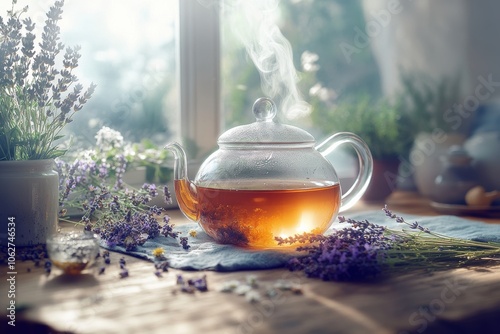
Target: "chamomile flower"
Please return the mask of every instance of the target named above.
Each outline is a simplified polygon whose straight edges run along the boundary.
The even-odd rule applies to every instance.
[[[164,255],[165,251],[163,247],[158,247],[153,250],[152,251],[152,255],[156,257],[157,258],[162,258]]]

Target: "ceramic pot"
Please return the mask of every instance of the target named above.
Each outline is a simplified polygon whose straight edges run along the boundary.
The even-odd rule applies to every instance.
[[[424,133],[417,136],[413,147],[410,152],[409,163],[413,169],[415,185],[422,196],[429,198],[433,196],[436,178],[440,173],[442,165],[440,157],[446,154],[450,147],[454,145],[461,145],[465,140],[465,136],[457,133],[443,133],[438,134]]]
[[[46,243],[47,238],[57,231],[59,203],[58,192],[59,175],[54,169],[54,160],[29,160],[27,161],[0,161],[0,222],[1,230],[0,234],[1,244],[7,245],[7,241],[16,246],[27,246]]]

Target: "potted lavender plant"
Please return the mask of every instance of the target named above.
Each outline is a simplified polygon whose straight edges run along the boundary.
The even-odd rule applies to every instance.
[[[12,0],[12,6],[5,17],[0,16],[0,189],[0,218],[2,225],[9,221],[8,229],[2,229],[2,245],[10,242],[18,246],[45,243],[47,237],[56,230],[59,204],[58,197],[58,175],[54,168],[54,159],[64,154],[57,143],[66,124],[71,122],[75,113],[81,109],[91,96],[95,88],[93,83],[85,91],[74,73],[80,57],[79,47],[65,47],[60,41],[60,30],[58,23],[61,18],[64,1],[56,1],[46,14],[47,18],[36,49],[35,25],[29,17],[25,17],[28,7],[18,10],[15,7],[17,0]],[[60,69],[56,64],[64,49],[64,53]]]

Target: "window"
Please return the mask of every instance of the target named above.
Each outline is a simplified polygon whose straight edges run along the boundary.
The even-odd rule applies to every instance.
[[[498,66],[486,65],[494,63],[496,48],[486,42],[485,31],[478,22],[496,22],[486,13],[493,13],[496,5],[486,0],[480,6],[456,5],[450,0],[436,5],[430,1],[410,2],[387,0],[374,1],[350,0],[287,0],[245,1],[223,0],[150,0],[96,1],[74,0],[65,2],[65,11],[61,22],[62,40],[69,45],[80,44],[82,48],[79,76],[85,84],[93,81],[99,85],[95,95],[76,118],[72,128],[76,134],[91,142],[99,126],[106,125],[121,131],[127,140],[136,141],[146,136],[161,145],[173,139],[184,141],[192,156],[203,157],[215,149],[217,136],[228,128],[253,121],[251,110],[253,102],[262,95],[270,95],[281,104],[287,96],[298,97],[312,106],[312,111],[282,112],[280,121],[299,126],[309,131],[319,140],[329,135],[331,122],[321,117],[345,101],[358,101],[362,97],[375,100],[400,88],[399,71],[401,63],[405,70],[447,75],[458,69],[463,69],[462,77],[469,80],[462,89],[473,89],[478,75],[488,76],[488,70],[496,76]],[[265,87],[256,65],[270,67],[272,63],[256,64],[256,59],[266,60],[266,42],[283,51],[278,59],[282,70],[275,73],[273,86]],[[37,1],[19,0],[20,5],[29,4],[32,10],[40,13],[37,24],[43,26],[44,14],[53,0]],[[491,54],[492,62],[481,62],[481,55]],[[466,56],[469,43],[478,51]],[[9,1],[2,1],[0,9],[10,8]],[[480,38],[463,39],[469,33]],[[257,52],[250,56],[249,48]],[[256,45],[265,45],[261,51]]]
[[[79,137],[92,136],[103,124],[121,132],[128,141],[138,141],[146,137],[160,145],[173,136],[178,136],[176,123],[179,109],[176,48],[177,42],[178,2],[174,0],[162,1],[147,0],[97,1],[71,0],[66,2],[61,27],[63,40],[70,44],[80,44],[82,48],[82,58],[80,71],[86,80],[91,80],[98,84],[96,92],[83,115],[78,115],[78,124],[73,125],[73,130]]]

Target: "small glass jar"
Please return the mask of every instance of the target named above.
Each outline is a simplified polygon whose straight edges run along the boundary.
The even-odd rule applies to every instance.
[[[88,232],[71,232],[67,233],[58,233],[48,238],[47,243],[47,251],[52,264],[56,267],[62,270],[65,274],[74,275],[78,275],[93,264],[99,252],[99,243],[92,233]]]

